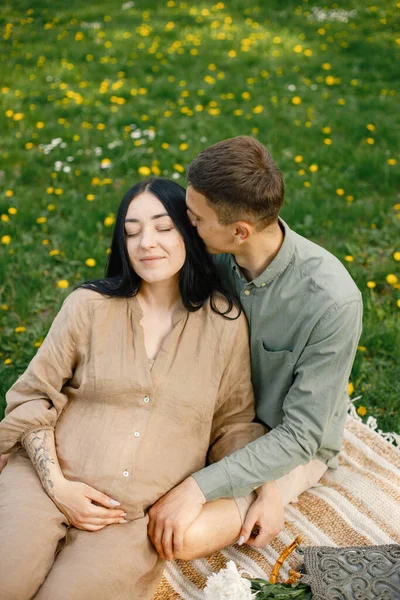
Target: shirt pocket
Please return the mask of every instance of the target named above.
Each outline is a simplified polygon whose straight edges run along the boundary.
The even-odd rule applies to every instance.
[[[294,359],[293,352],[289,350],[285,350],[273,351],[268,349],[264,341],[260,340],[259,356],[260,360],[259,368],[261,375],[261,385],[267,392],[268,402],[272,409],[272,405],[275,404],[277,410],[281,410],[281,403],[292,385],[294,377]]]

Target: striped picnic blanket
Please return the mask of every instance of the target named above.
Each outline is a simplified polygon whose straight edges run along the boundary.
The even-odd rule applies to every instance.
[[[272,568],[281,552],[300,534],[304,545],[323,546],[361,546],[400,543],[400,451],[381,436],[358,420],[348,416],[344,438],[343,447],[339,457],[340,467],[336,470],[329,470],[321,481],[321,485],[302,494],[297,501],[285,508],[285,529],[264,549],[255,549],[245,545],[241,547],[233,545],[206,558],[187,562],[176,560],[168,565],[153,600],[201,600],[207,577],[225,566],[228,560],[232,560],[253,577],[263,577],[268,579]],[[284,564],[280,572],[280,580],[285,581],[291,568],[298,568],[302,562],[301,556],[295,552]]]

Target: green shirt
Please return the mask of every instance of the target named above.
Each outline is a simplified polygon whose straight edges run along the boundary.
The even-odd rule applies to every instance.
[[[261,275],[248,283],[232,255],[223,254],[215,257],[218,270],[224,286],[238,297],[248,320],[250,333],[252,377],[258,418],[273,430],[220,461],[193,474],[208,501],[224,497],[239,497],[247,494],[267,481],[276,480],[301,464],[305,464],[316,457],[331,467],[337,467],[337,456],[340,451],[348,405],[348,381],[361,331],[362,311],[361,294],[344,266],[329,252],[292,231],[283,220],[279,220],[285,236],[278,254]]]

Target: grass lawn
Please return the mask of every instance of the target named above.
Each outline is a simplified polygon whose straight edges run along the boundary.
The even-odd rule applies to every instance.
[[[351,377],[350,390],[361,415],[377,417],[380,429],[400,432],[399,316],[400,312],[400,188],[398,134],[400,127],[398,71],[400,49],[399,2],[379,0],[372,6],[358,0],[325,5],[301,0],[231,0],[227,2],[155,0],[80,2],[6,0],[2,3],[0,65],[0,242],[0,382],[2,403],[4,394],[33,357],[64,298],[80,281],[103,275],[115,211],[124,192],[138,180],[152,174],[172,177],[185,186],[185,167],[200,150],[216,141],[239,134],[254,135],[267,146],[285,176],[286,202],[282,216],[299,233],[326,247],[346,265],[362,292],[365,306],[364,331]]]

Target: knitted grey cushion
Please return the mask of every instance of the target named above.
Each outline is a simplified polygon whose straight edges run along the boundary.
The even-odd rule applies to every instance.
[[[302,583],[307,583],[311,588],[314,600],[400,600],[400,545],[389,545],[341,548],[327,547],[304,547],[304,574],[301,580]]]

